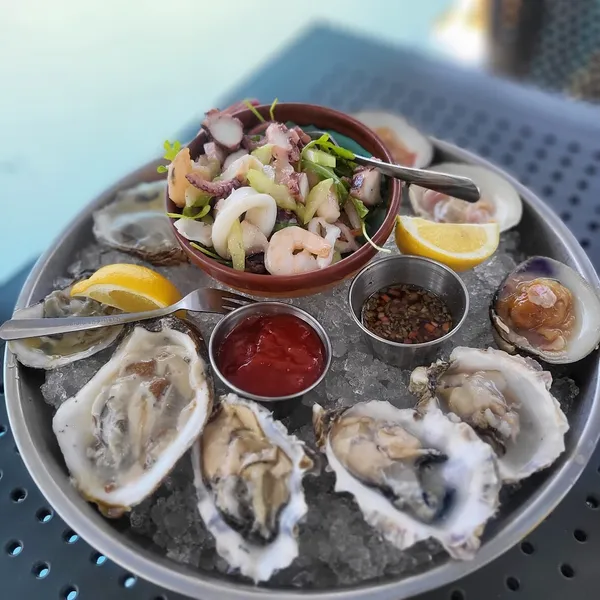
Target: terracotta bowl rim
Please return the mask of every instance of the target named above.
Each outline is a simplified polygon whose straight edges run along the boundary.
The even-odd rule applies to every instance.
[[[378,253],[376,249],[366,242],[361,248],[339,262],[318,271],[287,276],[241,272],[222,264],[190,246],[189,241],[180,234],[174,225],[174,220],[170,219],[170,225],[182,249],[194,263],[215,278],[225,282],[234,281],[242,287],[250,289],[265,290],[272,287],[276,291],[283,289],[324,286],[341,280],[358,270]],[[348,128],[358,130],[368,139],[368,144],[356,140],[354,136],[339,132],[354,140],[376,157],[388,162],[393,162],[393,158],[379,137],[363,123],[343,112],[324,106],[299,102],[282,102],[277,105],[277,111],[307,109],[314,118],[314,113],[321,113],[323,120],[344,121]],[[401,193],[400,181],[389,178],[388,208],[384,221],[371,239],[378,245],[383,245],[391,234],[400,203]],[[245,108],[232,113],[236,118],[256,120],[250,126],[259,123],[251,109]],[[205,131],[201,130],[197,136],[184,147],[200,145],[209,141]],[[271,105],[264,104],[254,107],[257,111],[267,117]],[[166,191],[166,206],[168,212],[177,212],[178,208],[171,201]],[[327,125],[318,125],[325,129]]]

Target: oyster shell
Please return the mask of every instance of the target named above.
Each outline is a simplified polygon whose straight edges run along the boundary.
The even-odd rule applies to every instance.
[[[437,222],[464,223],[476,223],[497,222],[502,232],[514,227],[522,220],[522,201],[519,194],[513,185],[503,177],[492,171],[483,167],[458,163],[442,163],[428,168],[433,171],[468,177],[474,181],[481,191],[481,200],[475,203],[470,203],[433,191],[412,184],[408,190],[409,198],[413,211],[419,216]]]
[[[553,377],[535,361],[490,348],[486,350],[458,347],[453,350],[447,362],[439,360],[429,367],[418,367],[411,375],[410,390],[421,397],[420,409],[424,411],[443,409],[453,420],[467,422],[482,439],[491,445],[497,455],[499,473],[504,483],[517,482],[551,465],[565,449],[564,437],[569,428],[568,422],[557,401],[549,392]]]
[[[282,424],[274,420],[269,411],[253,402],[229,394],[222,396],[192,453],[199,513],[207,528],[215,538],[217,551],[231,566],[256,582],[268,580],[274,572],[289,565],[298,556],[297,524],[307,511],[302,485],[302,479],[306,471],[312,467],[312,462],[306,455],[303,443],[289,434]]]
[[[600,298],[597,291],[575,271],[566,265],[546,257],[534,256],[519,265],[503,281],[493,298],[490,308],[490,317],[498,346],[509,353],[519,351],[537,356],[548,363],[563,364],[575,362],[587,356],[600,345]]]
[[[122,331],[122,325],[113,327],[12,341],[8,343],[9,349],[24,366],[51,370],[93,355],[114,343]],[[71,297],[69,288],[53,291],[40,303],[15,311],[13,319],[25,318],[87,316],[105,315],[114,313],[115,309],[91,299]]]
[[[313,406],[313,420],[317,441],[336,476],[335,491],[352,493],[366,521],[398,548],[405,549],[422,540],[435,537],[454,559],[469,559],[473,557],[480,544],[479,538],[487,521],[497,510],[500,484],[496,471],[494,454],[490,447],[479,439],[468,425],[451,421],[438,409],[433,409],[422,415],[414,409],[398,409],[384,400],[359,403],[341,411],[326,412],[318,405]]]
[[[381,111],[365,111],[352,115],[374,131],[382,140],[392,155],[396,164],[417,168],[423,168],[430,164],[433,156],[433,146],[429,139],[403,118],[397,115]]]
[[[167,185],[166,179],[150,183],[144,183],[118,193],[113,201],[93,214],[94,223],[93,231],[97,240],[111,247],[137,256],[155,265],[170,265],[185,262],[187,259],[172,230],[168,218],[165,213],[165,197]]]
[[[53,428],[74,485],[87,500],[97,504],[100,511],[107,517],[118,517],[149,496],[198,437],[212,408],[212,385],[205,362],[201,356],[206,354],[203,340],[189,323],[172,316],[137,325],[122,342],[114,355],[78,393],[60,406],[53,419]]]

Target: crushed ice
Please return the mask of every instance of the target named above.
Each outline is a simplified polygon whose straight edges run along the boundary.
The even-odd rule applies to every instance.
[[[299,535],[300,555],[290,567],[274,575],[267,585],[271,587],[285,586],[330,588],[340,585],[349,585],[384,577],[399,577],[445,561],[446,556],[435,542],[421,543],[407,551],[400,551],[380,538],[366,523],[350,496],[333,494],[334,476],[324,470],[319,477],[308,476],[305,480],[306,496],[310,509]],[[330,334],[333,351],[331,370],[325,381],[303,399],[297,410],[283,421],[290,431],[314,447],[309,407],[315,402],[329,408],[350,405],[358,400],[387,400],[401,408],[415,403],[407,388],[409,372],[400,370],[373,358],[347,311],[347,283],[329,292],[291,301],[315,316]],[[134,509],[129,516],[132,533],[149,539],[156,550],[171,559],[205,571],[229,573],[228,565],[215,552],[213,539],[206,531],[197,514],[189,456],[186,454],[156,493]],[[455,344],[483,348],[494,345],[488,319],[488,306],[492,295],[504,276],[525,258],[518,253],[519,233],[503,233],[501,244],[495,255],[483,265],[461,275],[470,293],[470,317],[449,344],[439,354],[446,357]],[[47,402],[56,407],[78,391],[109,358],[112,350],[108,349],[92,357],[47,373],[42,392]],[[55,286],[63,287],[71,281],[88,275],[102,265],[121,262],[144,264],[140,259],[93,244],[83,250]],[[223,287],[191,264],[172,267],[158,267],[184,294],[204,285]],[[557,377],[552,389],[567,411],[578,391],[573,381],[565,377]],[[207,339],[219,317],[199,314],[194,319]],[[391,240],[385,246],[397,252]]]

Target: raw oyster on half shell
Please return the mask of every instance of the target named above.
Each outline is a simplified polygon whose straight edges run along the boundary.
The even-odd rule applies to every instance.
[[[98,241],[118,250],[134,255],[155,265],[171,265],[185,262],[187,259],[173,232],[165,212],[165,197],[167,185],[166,179],[149,183],[143,183],[131,188],[118,192],[113,201],[93,214],[94,223],[93,232]]]
[[[51,370],[90,356],[112,345],[122,332],[123,326],[113,326],[105,328],[18,340],[8,342],[8,347],[20,363],[30,367]],[[53,291],[40,303],[15,311],[12,319],[82,317],[114,314],[115,309],[88,298],[71,297],[69,288]]]
[[[485,441],[493,448],[497,456],[499,472],[503,481],[509,483],[519,481],[551,465],[565,449],[564,437],[570,426],[557,400],[549,392],[552,381],[551,375],[532,359],[509,355],[501,350],[458,347],[453,350],[447,362],[440,360],[428,367],[418,367],[411,375],[410,389],[421,398],[419,409],[425,412],[431,410],[438,411],[440,406],[454,421],[467,423]]]
[[[436,538],[453,558],[466,560],[473,557],[479,546],[485,523],[494,515],[498,505],[498,495],[501,484],[496,471],[494,453],[488,445],[482,442],[468,425],[451,421],[437,408],[422,414],[412,409],[399,409],[384,400],[359,403],[347,409],[326,412],[318,405],[313,406],[313,422],[317,441],[336,477],[335,492],[349,492],[353,495],[366,521],[380,532],[384,538],[402,550],[429,538]]]
[[[212,409],[212,384],[204,358],[206,354],[203,339],[189,323],[173,317],[139,323],[121,343],[114,355],[78,393],[60,406],[53,419],[53,428],[74,485],[87,500],[96,504],[105,517],[118,517],[138,504],[154,491],[199,435]]]
[[[256,403],[229,394],[221,397],[193,452],[192,458],[200,515],[210,533],[215,537],[217,551],[231,566],[256,582],[268,580],[274,572],[288,566],[298,556],[297,525],[307,512],[302,483],[303,475],[314,466],[306,454],[303,442],[288,433],[282,424],[274,420],[270,412]]]
[[[600,295],[585,279],[567,265],[546,257],[534,256],[517,266],[503,281],[493,298],[490,308],[490,317],[498,346],[509,353],[519,351],[537,356],[548,363],[563,364],[575,362],[587,356],[600,345]]]

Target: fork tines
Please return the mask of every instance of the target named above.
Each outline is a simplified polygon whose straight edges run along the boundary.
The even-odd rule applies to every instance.
[[[239,295],[235,293],[222,290],[218,290],[220,295],[223,300],[228,301],[235,304],[234,308],[254,303],[256,301],[251,298]],[[226,303],[224,301],[223,306],[227,309]]]

